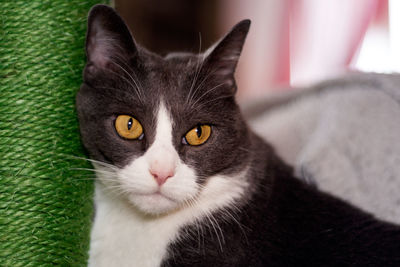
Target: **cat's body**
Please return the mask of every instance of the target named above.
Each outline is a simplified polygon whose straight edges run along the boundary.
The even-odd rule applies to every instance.
[[[267,144],[249,130],[234,99],[236,89],[233,74],[249,25],[248,21],[241,22],[221,41],[202,55],[174,55],[162,58],[137,47],[123,22],[109,7],[97,6],[90,14],[87,44],[88,63],[84,72],[84,82],[77,97],[77,105],[84,144],[97,163],[98,180],[96,184],[96,214],[92,233],[89,266],[317,266],[400,266],[400,228],[380,221],[328,195],[316,191],[293,177],[292,169],[284,164]],[[127,125],[119,124],[127,117]]]

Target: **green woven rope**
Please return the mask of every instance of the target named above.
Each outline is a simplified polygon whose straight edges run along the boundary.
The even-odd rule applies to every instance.
[[[86,18],[89,8],[101,0],[0,0],[0,266],[82,266],[86,265],[89,242],[89,233],[92,211],[93,173],[78,168],[91,168],[89,163],[77,157],[83,157],[74,105],[75,94],[80,85],[82,69],[84,62],[84,37],[86,29]]]

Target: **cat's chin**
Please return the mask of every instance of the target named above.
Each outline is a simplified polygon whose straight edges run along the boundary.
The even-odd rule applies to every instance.
[[[128,196],[128,200],[137,208],[142,212],[147,214],[156,215],[164,214],[172,211],[176,209],[180,206],[179,202],[168,197],[161,193],[157,192],[156,193],[142,194],[132,194]]]

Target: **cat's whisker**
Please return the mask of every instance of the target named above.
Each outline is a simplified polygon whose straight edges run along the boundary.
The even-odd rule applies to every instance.
[[[186,99],[186,102],[188,102],[188,98],[190,97],[192,89],[193,89],[196,77],[196,76],[200,62],[198,57],[196,58],[197,60],[196,64],[195,75],[194,74],[193,78],[189,92]],[[201,32],[199,32],[199,48],[198,55],[200,54],[201,50]]]
[[[201,109],[211,103],[217,101],[221,99],[233,97],[230,95],[224,95],[219,97],[218,97],[202,103],[201,104],[194,107],[193,108],[194,111]]]
[[[246,232],[243,225],[239,222],[238,218],[236,218],[237,214],[233,210],[229,209],[227,209],[223,211],[223,214],[228,217],[228,221],[231,220],[238,225],[238,226],[240,230],[243,234],[243,235],[246,240],[247,243],[248,241],[248,240]],[[239,208],[233,202],[230,207],[233,208],[234,208],[238,211],[236,212],[241,212]]]
[[[201,242],[200,237],[201,239],[200,230],[201,224],[199,222],[197,218],[195,218],[194,223],[195,227],[197,231],[198,247],[200,250],[201,246]],[[190,199],[187,199],[184,201],[186,206],[191,208],[195,207],[194,206],[191,201]]]
[[[98,169],[96,170],[94,170],[93,173],[94,173],[100,178],[102,178],[106,179],[118,177],[118,174],[114,171],[110,171]]]
[[[220,87],[221,86],[225,84],[226,83],[223,83],[219,84],[208,90],[199,97],[191,104],[191,107],[195,106],[200,100],[208,94],[214,91]]]
[[[141,87],[138,85],[139,81],[134,79],[132,75],[122,66],[118,63],[114,61],[113,60],[113,64],[114,64],[118,67],[126,74],[127,74],[132,81],[135,85],[135,87],[138,92],[139,97],[139,101],[141,101],[143,103],[142,101],[144,96],[143,95],[143,91]],[[133,75],[135,75],[134,72],[130,66],[126,64],[124,64],[125,66],[129,68]],[[123,62],[125,61],[121,60],[119,61]]]
[[[203,248],[203,252],[205,248],[204,243],[204,230],[202,224],[196,216],[194,222],[197,229],[198,229],[197,233],[198,239],[198,245],[199,249]],[[197,202],[196,201],[194,197],[186,200],[185,199],[185,203],[187,203],[187,206],[191,208],[195,208]]]
[[[241,226],[241,225],[235,216],[238,213],[242,212],[241,210],[235,202],[231,202],[229,205],[229,209],[227,209],[224,211],[225,215],[230,218],[241,227],[242,231],[245,236],[245,232]],[[216,198],[220,194],[216,193],[208,193],[211,195],[208,197],[212,198],[215,196]],[[205,188],[205,186],[199,184],[198,186],[202,188]],[[196,196],[195,198],[194,196],[193,201],[197,201]]]
[[[210,217],[210,212],[206,211],[203,210],[205,217],[209,222],[211,226],[214,231],[216,237],[220,248],[222,252],[223,250],[223,248],[221,240],[219,236],[219,234],[215,225],[214,224],[213,220]]]
[[[201,49],[202,43],[201,34],[199,31],[199,49],[198,53],[196,69],[190,89],[186,99],[186,103],[190,103],[195,93],[196,92],[192,93],[193,88],[197,81],[201,69],[203,65],[204,59],[203,55],[201,55]]]
[[[97,174],[96,175],[99,179],[108,180],[114,180],[118,177],[117,173],[113,172],[98,170],[94,171],[93,173]]]
[[[221,218],[226,222],[232,221],[237,224],[246,239],[246,241],[248,241],[247,236],[242,224],[239,222],[237,218],[236,219],[237,213],[241,212],[240,208],[233,202],[229,204],[229,209],[222,210],[223,215],[225,215]],[[216,225],[215,231],[217,227],[222,236],[222,243],[226,243],[225,242],[223,235],[222,229],[221,229],[217,220],[211,212],[210,215],[210,220],[214,221]],[[193,197],[188,200],[189,203],[190,201],[192,208],[198,202],[197,197]],[[204,189],[204,186],[199,184],[199,188],[200,186]]]
[[[196,218],[196,222],[197,221],[200,228],[201,236],[201,242],[203,246],[202,246],[203,248],[203,252],[205,248],[205,230],[204,230],[202,222],[200,218]]]
[[[211,227],[213,230],[217,239],[217,240],[222,253],[223,249],[223,244],[225,244],[225,240],[222,229],[221,228],[218,222],[210,210],[206,210],[198,203],[198,199],[196,198],[191,198],[191,200],[195,205],[198,209],[199,207],[202,212],[202,213],[209,222]],[[220,236],[221,233],[221,238]]]
[[[118,178],[115,174],[109,173],[105,173],[93,172],[96,174],[93,179],[93,180],[100,181],[111,182],[115,182]]]
[[[115,172],[99,169],[93,168],[94,169],[88,168],[70,168],[70,170],[74,170],[85,171],[98,173],[105,174],[115,175]]]
[[[139,78],[138,80],[136,74],[135,69],[131,66],[122,58],[119,56],[114,57],[120,60],[119,61],[127,68],[124,70],[128,71],[129,69],[130,73],[128,73],[130,76],[133,75],[136,77],[132,77],[134,81],[136,81],[137,82],[139,86],[137,87],[140,88],[142,91],[143,87],[141,85]]]
[[[214,74],[217,71],[215,70],[211,70],[213,71],[208,71],[204,78],[203,78],[199,84],[195,89],[193,92],[193,94],[189,102],[188,101],[189,106],[189,110],[193,105],[190,103],[194,100],[193,99],[199,90],[201,90],[203,85],[207,79],[208,79],[210,75]]]
[[[109,70],[107,71],[110,72],[122,79],[129,84],[131,88],[138,88],[137,85],[132,84],[132,82],[130,81],[125,77],[121,75],[116,72]],[[138,100],[143,103],[142,96],[139,90],[139,89],[135,90],[134,91],[138,97]]]
[[[117,188],[117,187],[115,188],[108,188],[108,191],[111,193],[112,199],[119,199],[127,193],[121,188]]]
[[[72,158],[81,160],[88,161],[92,163],[95,163],[103,166],[114,170],[117,170],[120,169],[115,166],[111,164],[101,161],[88,158],[80,157],[72,155],[71,156]]]
[[[212,212],[209,212],[211,218],[215,223],[215,224],[221,235],[221,242],[222,240],[221,246],[221,251],[223,251],[223,247],[222,245],[226,244],[225,243],[225,238],[222,230],[219,224],[218,220],[217,220]]]
[[[196,83],[197,82],[201,67],[200,66],[199,70],[196,70],[193,81],[192,85],[189,91],[188,97],[187,98],[186,103],[190,104],[193,100],[193,99],[197,92],[198,88],[199,87],[194,88],[194,87]],[[200,61],[202,59],[199,59],[199,63]]]
[[[115,183],[116,183],[117,177],[109,177],[105,178],[104,176],[98,177],[97,175],[97,181],[103,182],[102,183],[106,186],[111,185]]]
[[[129,193],[124,187],[116,183],[117,184],[111,185],[107,185],[107,188],[114,191],[115,192],[119,194],[122,194]]]
[[[133,192],[137,191],[139,188],[141,191],[148,188],[149,192],[152,192],[154,188],[147,183],[142,181],[141,179],[129,179],[128,182],[124,182],[125,179],[125,181],[127,180],[122,177],[124,176],[119,176],[118,178],[122,179],[121,185],[122,184],[125,188],[126,186],[127,191],[132,192]]]
[[[84,173],[82,174],[83,173],[79,174],[79,178],[78,176],[77,179],[82,178],[86,178],[97,179],[98,177],[96,174],[92,173]]]
[[[240,208],[241,207],[237,207],[239,206],[234,203],[230,203],[232,204],[230,206],[233,212],[233,208],[236,212],[240,212],[238,213],[242,212]]]

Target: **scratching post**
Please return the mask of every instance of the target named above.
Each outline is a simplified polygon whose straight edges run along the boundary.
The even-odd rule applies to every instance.
[[[81,75],[85,60],[84,55],[84,43],[87,14],[91,6],[99,2],[98,0],[0,0],[0,266],[86,266],[89,236],[92,213],[93,173],[79,169],[90,168],[90,164],[79,157],[84,157],[79,138],[78,124],[74,107],[75,95],[81,83]]]

